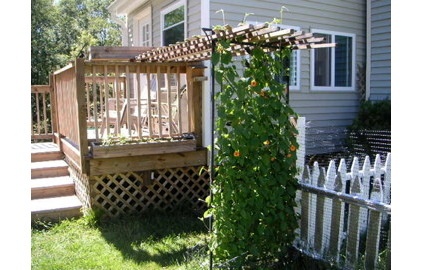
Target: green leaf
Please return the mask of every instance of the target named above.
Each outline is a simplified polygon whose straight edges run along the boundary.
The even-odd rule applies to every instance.
[[[211,57],[212,64],[216,66],[219,62],[220,60],[220,54],[218,53],[213,53]]]
[[[232,57],[232,55],[228,52],[224,52],[221,56],[221,62],[222,64],[226,64],[226,65],[231,63]]]

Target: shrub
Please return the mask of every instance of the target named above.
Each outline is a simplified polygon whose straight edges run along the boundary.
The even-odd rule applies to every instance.
[[[373,101],[368,100],[363,102],[360,107],[358,114],[351,126],[349,130],[362,130],[366,129],[375,130],[391,130],[391,100]]]

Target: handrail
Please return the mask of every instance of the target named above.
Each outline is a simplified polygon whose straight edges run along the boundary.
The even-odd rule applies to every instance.
[[[85,172],[85,160],[88,154],[87,129],[85,106],[85,86],[84,59],[77,59],[74,63],[54,73],[53,75],[55,98],[57,125],[57,132],[60,138],[64,140],[75,148],[73,151],[77,150],[79,155],[72,162],[83,172]]]
[[[51,140],[53,137],[53,123],[51,113],[52,115],[52,105],[51,101],[52,87],[49,85],[32,85],[31,88],[31,139],[36,141],[41,140]]]

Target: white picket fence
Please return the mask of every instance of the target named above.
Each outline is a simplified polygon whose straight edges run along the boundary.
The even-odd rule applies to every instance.
[[[364,245],[364,258],[365,269],[376,269],[382,228],[391,215],[391,153],[387,154],[383,162],[380,155],[376,155],[375,159],[372,164],[370,159],[367,155],[361,167],[358,157],[354,157],[351,167],[347,168],[345,159],[340,160],[337,167],[335,161],[331,160],[327,169],[319,166],[318,162],[314,162],[313,167],[305,166],[305,118],[301,117],[297,119],[298,139],[299,146],[297,157],[297,166],[300,172],[298,178],[300,185],[300,189],[297,193],[298,206],[296,210],[301,216],[298,233],[295,245],[309,255],[332,262],[345,269],[354,269],[360,258],[359,247]],[[388,245],[390,245],[390,229],[388,235]],[[366,242],[361,244],[362,238],[366,236]]]
[[[375,269],[379,252],[379,244],[382,225],[391,213],[391,155],[389,152],[384,163],[381,162],[380,154],[376,156],[373,166],[371,166],[370,159],[366,157],[362,167],[359,164],[359,160],[356,156],[349,171],[347,169],[345,160],[341,159],[337,169],[334,160],[330,161],[328,169],[321,167],[315,162],[312,169],[305,165],[300,180],[301,190],[298,194],[298,200],[300,204],[300,238],[297,245],[305,251],[321,258],[339,263],[341,258],[341,250],[345,249],[344,257],[345,268],[352,267],[358,262],[360,241],[361,237],[366,234],[365,261],[366,269]]]

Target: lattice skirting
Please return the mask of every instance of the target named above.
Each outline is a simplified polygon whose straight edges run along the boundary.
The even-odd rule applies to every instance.
[[[137,172],[132,172],[90,177],[90,186],[92,202],[92,207],[101,210],[109,216],[116,216],[133,212],[143,212],[149,210],[157,209],[167,211],[181,206],[185,207],[189,207],[193,210],[205,210],[206,205],[203,201],[209,194],[209,175],[207,171],[202,169],[202,165],[197,167],[189,167]]]
[[[70,176],[73,180],[75,184],[75,191],[76,195],[82,203],[83,207],[83,211],[85,211],[91,208],[91,199],[90,194],[91,194],[89,182],[89,177],[86,175],[81,173],[78,169],[73,167],[71,162],[67,162],[69,166],[69,169],[68,169]]]

